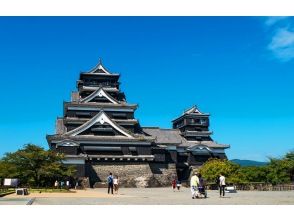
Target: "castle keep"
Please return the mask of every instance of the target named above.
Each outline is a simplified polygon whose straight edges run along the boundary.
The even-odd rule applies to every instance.
[[[172,129],[163,129],[156,127],[142,127],[134,116],[136,110],[138,106],[127,102],[125,95],[120,89],[119,74],[109,72],[99,60],[98,65],[90,71],[81,73],[77,83],[77,92],[72,93],[70,102],[63,102],[63,117],[57,118],[56,125],[56,134],[46,136],[49,145],[52,150],[66,154],[64,163],[74,165],[77,170],[77,177],[87,179],[89,186],[96,186],[105,181],[109,172],[119,175],[121,185],[135,187],[164,186],[169,185],[172,179],[176,177],[183,181],[188,179],[192,169],[201,165],[209,158],[227,158],[224,151],[229,145],[218,144],[210,137],[212,133],[209,129],[209,114],[203,113],[195,106],[189,109],[172,121]]]

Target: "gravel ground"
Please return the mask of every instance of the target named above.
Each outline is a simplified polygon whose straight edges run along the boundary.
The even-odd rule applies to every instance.
[[[275,191],[271,192],[265,191],[239,191],[236,193],[227,193],[223,199],[219,197],[218,191],[208,191],[208,198],[192,199],[190,189],[186,188],[182,188],[181,191],[173,192],[171,188],[121,188],[118,194],[112,195],[108,195],[105,189],[94,189],[80,190],[75,193],[40,193],[42,194],[33,193],[26,197],[20,197],[15,195],[11,195],[1,198],[0,199],[0,204],[25,204],[32,198],[34,198],[32,205],[106,205],[110,204],[115,205],[236,205],[283,205],[294,205],[294,191]]]

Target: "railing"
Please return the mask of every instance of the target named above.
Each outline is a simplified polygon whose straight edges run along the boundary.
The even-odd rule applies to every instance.
[[[294,190],[294,185],[276,185],[278,186],[273,186],[272,189],[272,191],[285,191]]]
[[[265,191],[285,191],[294,190],[294,185],[292,184],[277,184],[279,185],[265,184],[260,183],[258,184],[239,184],[235,185],[237,190],[248,190]]]
[[[228,184],[227,186],[234,186],[236,190],[245,191],[287,191],[294,190],[294,184],[282,184],[274,185],[267,183],[257,183],[253,182],[253,183],[232,184]],[[213,190],[218,189],[218,185],[214,183],[209,183],[208,185],[207,183],[207,188]]]
[[[108,86],[115,87],[120,85],[119,81],[118,83],[104,82],[98,82],[92,81],[90,82],[84,82],[84,86],[98,86],[103,87]]]

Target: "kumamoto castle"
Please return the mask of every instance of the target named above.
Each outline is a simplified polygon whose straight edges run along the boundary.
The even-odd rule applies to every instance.
[[[209,114],[203,113],[195,106],[187,110],[172,121],[172,129],[162,129],[158,127],[142,127],[134,116],[138,105],[128,103],[124,93],[120,89],[119,74],[109,72],[99,60],[98,65],[88,72],[82,72],[77,82],[77,92],[72,92],[71,101],[63,103],[63,117],[58,117],[56,123],[56,134],[46,136],[50,148],[65,155],[64,163],[74,165],[77,171],[76,176],[80,178],[87,187],[98,187],[105,182],[109,172],[119,176],[121,186],[132,187],[165,186],[170,184],[173,178],[178,178],[183,181],[188,179],[192,171],[201,165],[210,158],[226,158],[225,151],[230,145],[218,144],[210,137],[212,133],[209,129]]]

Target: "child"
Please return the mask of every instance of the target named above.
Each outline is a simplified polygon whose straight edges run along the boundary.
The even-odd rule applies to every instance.
[[[175,178],[172,182],[172,187],[173,191],[175,191],[176,185],[176,180]]]
[[[118,176],[115,176],[113,180],[114,190],[117,195],[118,193],[119,185],[119,181]]]
[[[181,183],[182,182],[178,180],[177,179],[176,184],[178,191],[180,191]]]

